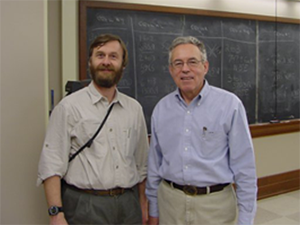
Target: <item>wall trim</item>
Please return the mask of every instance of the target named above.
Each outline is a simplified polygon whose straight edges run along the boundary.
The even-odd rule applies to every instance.
[[[300,189],[300,169],[296,170],[278,174],[260,178],[258,178],[258,194],[257,198],[258,200],[285,193],[293,191],[298,190]]]

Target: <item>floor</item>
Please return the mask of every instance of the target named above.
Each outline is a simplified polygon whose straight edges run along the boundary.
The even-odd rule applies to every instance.
[[[254,223],[256,225],[262,225],[267,224],[278,225],[276,224],[285,225],[291,225],[295,224],[300,225],[300,190],[295,191],[264,199],[258,201],[257,214]]]

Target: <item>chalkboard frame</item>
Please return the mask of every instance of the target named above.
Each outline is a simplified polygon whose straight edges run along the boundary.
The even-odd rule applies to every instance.
[[[207,10],[184,8],[173,7],[159,6],[145,5],[141,4],[121,3],[104,2],[96,1],[79,1],[79,79],[83,80],[87,79],[86,69],[87,65],[87,57],[86,57],[88,49],[86,47],[86,43],[87,35],[86,30],[87,8],[97,8],[121,10],[133,10],[137,11],[158,12],[167,13],[196,15],[203,16],[218,17],[238,19],[246,19],[258,21],[281,22],[283,23],[300,24],[299,20],[290,18],[286,18],[257,15],[226,12]],[[296,119],[290,120],[281,121],[278,123],[267,123],[253,124],[249,125],[252,137],[254,138],[259,137],[300,131],[300,119]]]

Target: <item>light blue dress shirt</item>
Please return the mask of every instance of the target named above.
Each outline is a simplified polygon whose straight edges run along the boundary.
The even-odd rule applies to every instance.
[[[205,80],[205,84],[199,95],[187,106],[180,94],[178,89],[161,99],[153,111],[151,125],[152,132],[148,162],[148,173],[146,193],[150,203],[150,216],[154,217],[158,217],[157,193],[158,186],[162,179],[166,179],[182,185],[192,185],[201,187],[224,183],[235,183],[239,210],[238,224],[253,224],[256,208],[257,182],[255,163],[254,150],[244,107],[241,101],[233,94],[227,91],[211,86]]]

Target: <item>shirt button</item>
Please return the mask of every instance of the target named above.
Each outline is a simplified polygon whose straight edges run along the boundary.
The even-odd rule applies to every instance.
[[[116,170],[117,169],[120,167],[116,166]]]
[[[189,129],[186,129],[186,132],[189,132]]]
[[[187,151],[188,151],[188,148],[186,146],[184,150]]]
[[[190,114],[190,111],[187,111],[187,114]]]
[[[115,147],[113,147],[113,150],[115,150]]]
[[[109,131],[112,132],[113,129],[111,127]]]
[[[188,169],[188,166],[185,166],[185,169]]]

